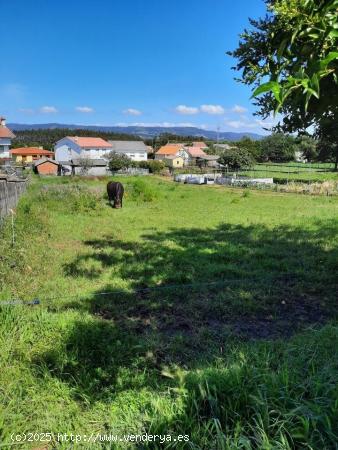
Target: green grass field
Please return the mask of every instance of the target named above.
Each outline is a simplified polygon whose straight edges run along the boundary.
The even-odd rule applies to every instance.
[[[303,196],[273,192],[175,184],[158,177],[146,178],[120,178],[126,189],[123,210],[109,208],[105,194],[106,180],[87,180],[59,178],[34,179],[27,193],[20,201],[15,218],[15,242],[13,246],[10,219],[2,226],[0,241],[0,365],[0,447],[11,443],[11,434],[24,432],[53,433],[53,443],[46,448],[94,448],[263,449],[335,449],[338,441],[338,328],[337,323],[338,197]],[[189,442],[175,442],[139,444],[122,442],[69,445],[58,441],[57,432],[80,434],[134,434],[189,435]],[[38,298],[39,305],[4,304],[10,299],[29,301]],[[17,448],[41,448],[42,444],[27,442]]]
[[[287,163],[278,163],[256,164],[252,170],[246,170],[241,172],[242,175],[253,177],[273,177],[276,183],[287,180],[291,181],[308,182],[323,182],[328,180],[337,181],[338,183],[338,172],[334,171],[334,165],[330,163],[296,163],[291,162]]]

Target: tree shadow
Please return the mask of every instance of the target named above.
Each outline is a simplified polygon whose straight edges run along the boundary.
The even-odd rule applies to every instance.
[[[144,235],[137,241],[123,241],[108,237],[85,241],[89,253],[78,256],[63,268],[68,277],[99,278],[110,273],[112,281],[104,290],[105,294],[94,292],[89,302],[72,302],[64,306],[91,312],[93,320],[76,322],[65,338],[65,349],[43,355],[37,363],[47,365],[54,375],[77,387],[78,392],[94,399],[113,394],[119,389],[126,389],[126,382],[119,386],[120,374],[128,368],[143,375],[127,382],[151,385],[155,381],[147,373],[152,370],[160,372],[163,368],[175,364],[188,368],[197,367],[224,355],[228,346],[236,340],[273,339],[289,336],[307,327],[321,324],[336,315],[337,270],[338,252],[330,240],[338,234],[338,224],[333,221],[313,223],[315,230],[284,226],[272,229],[259,225],[244,226],[224,224],[212,229],[176,229]],[[125,290],[113,286],[116,281],[125,283]],[[91,270],[91,263],[97,269]]]

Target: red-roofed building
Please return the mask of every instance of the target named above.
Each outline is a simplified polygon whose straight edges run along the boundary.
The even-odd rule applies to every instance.
[[[15,136],[12,131],[8,128],[6,126],[6,122],[4,117],[0,117],[0,158],[4,159],[8,159],[10,158],[10,154],[9,152],[11,144],[11,141]]]
[[[189,154],[191,158],[203,157],[207,155],[206,154],[200,147],[187,147],[186,149]]]
[[[202,148],[203,149],[208,148],[207,144],[205,142],[201,141],[197,142],[193,142],[192,145],[194,147]]]
[[[63,138],[56,143],[54,147],[55,155],[55,160],[63,162],[81,158],[100,159],[105,155],[112,151],[112,145],[108,142],[101,138],[91,137],[86,137],[68,136]]]
[[[168,144],[163,146],[155,153],[155,159],[160,160],[164,160],[168,158],[174,156],[183,158],[184,164],[188,164],[189,160],[189,155],[186,148],[183,144]]]
[[[10,150],[10,154],[12,158],[13,159],[17,162],[31,162],[40,159],[44,157],[53,159],[54,157],[54,153],[50,151],[46,150],[41,147],[24,147],[20,148],[17,148]]]

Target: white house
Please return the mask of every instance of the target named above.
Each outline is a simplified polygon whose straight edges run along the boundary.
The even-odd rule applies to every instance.
[[[6,159],[7,158],[11,158],[10,151],[11,141],[15,136],[12,131],[8,128],[6,126],[6,122],[4,117],[0,117],[0,158]]]
[[[124,154],[134,161],[142,161],[147,160],[148,149],[146,145],[145,145],[143,141],[116,141],[110,140],[108,141],[112,146],[112,151],[120,154]]]
[[[68,136],[56,142],[55,147],[54,145],[55,159],[57,161],[69,161],[75,159],[85,158],[94,159],[99,159],[112,151],[112,145],[106,141],[101,138],[91,137],[84,137]]]

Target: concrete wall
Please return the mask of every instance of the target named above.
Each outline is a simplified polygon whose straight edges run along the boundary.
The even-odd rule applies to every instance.
[[[111,173],[108,167],[104,166],[95,166],[93,167],[75,167],[75,175],[86,176],[103,176],[110,175]]]
[[[24,179],[14,178],[10,178],[4,175],[0,175],[0,218],[6,217],[5,216],[10,213],[10,209],[15,208],[21,195],[26,189],[27,185],[27,181]]]

